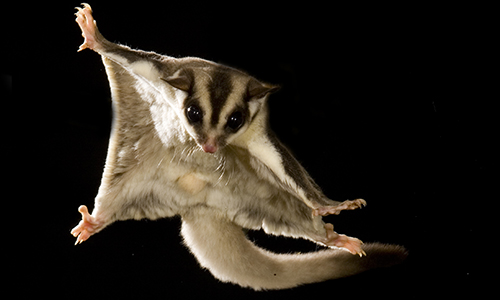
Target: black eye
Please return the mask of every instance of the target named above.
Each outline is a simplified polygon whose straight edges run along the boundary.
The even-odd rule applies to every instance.
[[[201,122],[202,118],[203,118],[203,114],[201,110],[198,106],[194,105],[190,105],[186,110],[186,115],[190,123],[197,123]]]
[[[243,114],[239,111],[235,111],[237,112],[232,113],[228,119],[227,123],[227,127],[235,131],[240,128],[243,124],[244,122],[244,118]]]

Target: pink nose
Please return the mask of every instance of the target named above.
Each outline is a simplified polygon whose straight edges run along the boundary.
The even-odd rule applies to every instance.
[[[217,150],[217,146],[213,144],[209,143],[204,143],[206,144],[203,144],[202,148],[204,152],[209,153],[215,153]]]

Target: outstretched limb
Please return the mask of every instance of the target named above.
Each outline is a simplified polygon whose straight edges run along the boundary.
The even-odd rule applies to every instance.
[[[335,206],[324,206],[313,209],[313,216],[325,216],[333,214],[338,215],[341,211],[346,210],[352,210],[366,206],[366,201],[362,199],[356,199],[354,200],[347,200]]]
[[[79,47],[78,52],[88,48],[93,50],[101,54],[107,51],[111,51],[113,49],[120,48],[120,46],[110,42],[102,36],[97,27],[96,22],[92,15],[92,10],[89,4],[83,3],[83,8],[77,7],[76,8],[78,11],[74,14],[77,16],[76,20],[82,32],[82,36],[84,37],[84,43]]]
[[[90,215],[86,206],[82,204],[78,210],[82,215],[82,219],[78,225],[72,229],[71,234],[77,238],[75,245],[79,244],[87,240],[90,236],[98,231],[103,228],[104,223],[99,221],[98,219],[91,215]]]
[[[341,248],[348,251],[353,255],[366,256],[366,252],[361,249],[362,241],[356,238],[346,236],[346,235],[336,233],[333,229],[333,225],[329,223],[325,224],[326,234],[326,239],[322,242],[326,245]]]
[[[161,61],[164,57],[155,53],[133,50],[126,46],[113,43],[104,38],[97,28],[96,21],[93,19],[91,6],[83,2],[83,8],[75,7],[78,11],[74,14],[77,16],[76,20],[82,32],[82,36],[84,37],[84,43],[79,47],[79,51],[89,48],[95,51],[99,54],[119,64],[123,67],[130,70],[134,74],[139,75],[151,81],[159,80],[160,75],[152,71],[154,69],[152,63]],[[146,62],[147,64],[142,64],[134,65],[134,63],[139,61]]]
[[[92,10],[89,4],[83,3],[83,8],[77,7],[78,12],[74,14],[77,16],[76,21],[80,27],[82,31],[82,35],[85,39],[83,44],[80,46],[78,52],[88,48],[95,50],[99,46],[98,37],[98,32],[96,22],[93,18],[92,14]]]

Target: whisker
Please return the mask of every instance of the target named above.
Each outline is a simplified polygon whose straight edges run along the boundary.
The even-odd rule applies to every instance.
[[[197,145],[193,145],[189,147],[189,152],[188,150],[187,158],[188,158],[194,155],[194,153],[199,151],[200,150],[198,146]]]
[[[172,157],[170,161],[170,163],[173,163],[177,155],[177,150],[175,147],[174,150]]]
[[[224,177],[226,173],[226,164],[227,160],[225,156],[223,155],[216,154],[215,157],[218,161],[218,164],[216,170],[215,168],[215,172],[220,172],[220,174],[217,180],[216,185],[219,185]]]
[[[164,158],[163,156],[157,165],[157,168],[161,168],[160,167],[163,162]]]
[[[231,166],[232,169],[233,170],[228,172],[227,180],[225,184],[225,186],[229,185],[230,182],[233,176],[234,172],[234,166]]]

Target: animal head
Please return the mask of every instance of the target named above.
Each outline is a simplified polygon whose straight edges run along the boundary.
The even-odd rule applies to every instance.
[[[207,62],[200,65],[181,67],[170,76],[161,79],[176,89],[183,91],[178,97],[177,101],[181,110],[178,114],[181,119],[183,126],[204,152],[214,153],[231,143],[234,139],[244,133],[261,110],[269,94],[276,91],[279,87],[264,83],[240,71],[224,66]]]

